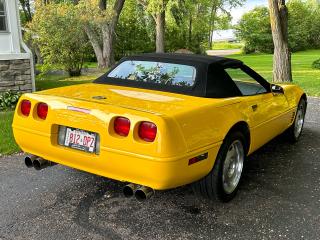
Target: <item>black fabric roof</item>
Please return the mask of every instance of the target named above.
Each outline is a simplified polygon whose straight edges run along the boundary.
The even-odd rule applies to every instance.
[[[146,54],[136,55],[122,58],[117,64],[106,73],[94,81],[94,83],[103,84],[107,84],[154,90],[177,93],[201,97],[216,98],[223,98],[227,97],[240,96],[241,92],[225,70],[227,68],[236,68],[246,66],[239,60],[214,56],[208,56],[192,54],[166,53],[150,53]],[[139,81],[134,81],[127,79],[121,79],[108,77],[109,73],[120,64],[125,61],[131,61],[129,60],[152,61],[165,62],[190,65],[195,67],[197,71],[194,87],[186,87],[171,85],[163,85]]]
[[[164,60],[172,60],[185,61],[197,63],[202,63],[210,65],[211,64],[215,64],[219,65],[223,67],[228,67],[235,64],[237,65],[242,64],[242,61],[235,59],[216,56],[199,55],[195,54],[173,53],[147,53],[145,54],[135,55],[128,57],[125,58],[130,59],[144,59],[149,58],[147,59]]]

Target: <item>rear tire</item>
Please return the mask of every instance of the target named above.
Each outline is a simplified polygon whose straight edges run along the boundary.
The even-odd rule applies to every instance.
[[[307,104],[306,100],[303,98],[302,98],[299,103],[297,109],[296,115],[293,123],[291,127],[285,132],[287,137],[289,141],[294,143],[298,141],[301,135],[303,129],[305,116]]]
[[[237,193],[243,170],[243,168],[246,156],[246,143],[244,135],[238,131],[234,131],[229,134],[225,139],[219,151],[213,168],[207,176],[191,185],[195,193],[209,199],[225,202],[227,202],[233,199]]]

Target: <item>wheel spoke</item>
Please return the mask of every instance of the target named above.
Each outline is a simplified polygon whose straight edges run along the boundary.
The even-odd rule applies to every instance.
[[[302,131],[303,126],[304,122],[305,109],[304,104],[299,104],[294,125],[294,135],[297,139],[299,137]]]
[[[230,146],[225,159],[223,169],[223,176],[222,174],[223,181],[223,185],[225,192],[230,194],[231,193],[235,190],[239,183],[243,168],[244,154],[243,144],[239,140],[235,140]]]

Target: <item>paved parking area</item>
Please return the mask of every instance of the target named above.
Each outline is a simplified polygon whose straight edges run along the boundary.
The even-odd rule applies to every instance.
[[[288,143],[281,137],[272,141],[249,158],[240,190],[236,198],[228,204],[215,203],[196,197],[188,186],[168,191],[159,192],[147,202],[139,203],[133,198],[128,200],[122,196],[122,183],[74,170],[61,166],[57,166],[40,171],[30,170],[25,167],[21,155],[17,155],[0,158],[0,239],[134,239],[300,239],[320,239],[320,99],[310,98],[304,132],[299,143],[293,145]]]

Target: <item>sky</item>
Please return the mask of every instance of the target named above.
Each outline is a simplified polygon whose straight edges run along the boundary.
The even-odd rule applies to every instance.
[[[266,6],[268,5],[268,1],[266,0],[246,0],[245,4],[241,7],[237,7],[237,8],[231,10],[231,14],[233,18],[232,23],[235,24],[238,22],[243,14],[253,9],[254,7],[259,6]]]

